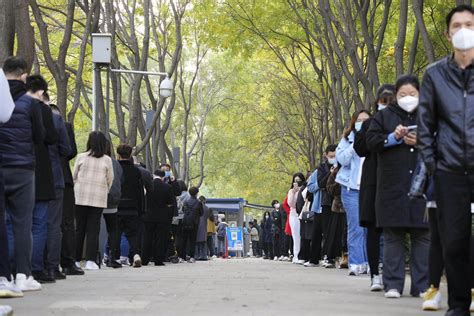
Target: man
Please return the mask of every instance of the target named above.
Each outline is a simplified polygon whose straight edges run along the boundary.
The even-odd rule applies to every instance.
[[[188,254],[189,258],[189,263],[195,263],[195,251],[197,230],[198,226],[199,220],[203,213],[203,207],[201,202],[196,198],[199,192],[199,188],[193,187],[189,189],[190,198],[184,202],[183,207],[184,216],[183,219],[183,228],[181,244],[180,251],[179,255],[182,260],[186,260]]]
[[[8,57],[2,67],[9,82],[11,94],[15,103],[15,107],[11,119],[0,127],[0,155],[2,156],[6,210],[13,229],[14,245],[13,251],[16,268],[16,285],[23,291],[40,290],[41,286],[31,275],[31,258],[32,242],[31,238],[32,222],[32,217],[35,199],[35,166],[36,162],[34,149],[34,145],[43,143],[45,135],[40,107],[35,99],[26,94],[26,88],[27,64],[23,59],[15,57]]]
[[[171,224],[173,215],[173,201],[175,198],[170,185],[164,182],[165,174],[162,170],[157,170],[155,173],[155,178],[153,181],[153,190],[147,193],[147,209],[144,217],[145,225],[145,236],[143,254],[143,264],[147,265],[152,256],[154,259],[155,266],[163,266],[164,264],[166,252],[166,246],[171,228]]]
[[[33,212],[33,218],[32,235],[33,239],[32,260],[32,273],[35,279],[41,283],[54,283],[55,279],[44,272],[44,255],[47,239],[48,213],[49,202],[56,198],[54,178],[50,156],[48,150],[48,145],[57,145],[59,137],[54,125],[52,111],[50,107],[44,103],[44,95],[47,91],[48,85],[45,79],[40,75],[33,75],[28,77],[26,83],[29,95],[38,100],[41,108],[43,123],[46,133],[44,142],[35,146],[36,163],[35,174],[35,191],[36,197],[35,206]]]
[[[473,67],[474,51],[474,9],[466,4],[453,9],[446,17],[447,26],[446,37],[453,47],[454,54],[435,63],[427,68],[422,84],[418,114],[418,147],[429,174],[434,174],[437,208],[437,214],[448,283],[448,299],[449,309],[446,315],[470,315],[470,306],[472,298],[471,288],[474,284],[474,264],[470,263],[471,215],[471,203],[474,197],[474,75]]]
[[[129,259],[133,267],[137,268],[141,267],[140,246],[139,232],[141,221],[140,217],[143,211],[142,205],[143,185],[141,172],[134,164],[131,156],[132,152],[132,147],[126,144],[122,144],[117,147],[118,160],[123,170],[124,178],[124,182],[121,189],[122,196],[118,207],[119,237],[124,233],[130,245]]]
[[[48,207],[47,235],[46,248],[47,252],[45,257],[46,259],[46,272],[50,278],[57,280],[66,278],[65,274],[59,271],[59,267],[61,254],[61,242],[62,236],[61,229],[61,225],[63,213],[63,201],[65,185],[62,167],[61,160],[69,156],[71,149],[67,131],[65,125],[58,108],[54,105],[50,105],[53,111],[53,120],[54,126],[59,136],[59,140],[57,144],[48,146],[49,151],[49,155],[52,165],[55,193],[55,199],[50,201]]]
[[[276,262],[278,259],[282,260],[284,256],[282,250],[282,243],[284,227],[282,226],[283,221],[283,215],[284,211],[280,210],[281,206],[277,200],[273,200],[271,204],[274,209],[271,211],[271,216],[273,220],[272,235],[273,249],[275,258],[274,259]]]
[[[70,167],[70,161],[76,157],[77,153],[77,149],[73,127],[69,122],[65,122],[65,127],[67,131],[71,149],[69,155],[66,157],[61,157],[61,165],[63,173],[65,186],[63,196],[63,214],[61,228],[62,232],[61,253],[61,262],[62,272],[67,275],[84,275],[84,271],[75,265],[75,208],[74,185],[73,179]]]
[[[250,229],[250,233],[252,246],[252,252],[254,257],[260,257],[259,250],[259,241],[260,239],[258,230],[256,227],[255,222],[249,222]]]

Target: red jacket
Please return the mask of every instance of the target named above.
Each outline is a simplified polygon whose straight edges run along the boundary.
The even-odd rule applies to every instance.
[[[289,236],[291,236],[292,235],[291,230],[289,218],[290,218],[290,207],[288,203],[288,197],[287,195],[283,203],[283,207],[287,215],[287,219],[285,229],[285,234]]]

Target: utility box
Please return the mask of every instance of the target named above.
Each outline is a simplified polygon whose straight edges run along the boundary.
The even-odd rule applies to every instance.
[[[92,59],[93,63],[100,64],[110,64],[111,60],[111,47],[112,35],[109,33],[92,33]]]

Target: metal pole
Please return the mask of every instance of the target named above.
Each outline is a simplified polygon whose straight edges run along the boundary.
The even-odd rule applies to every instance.
[[[96,75],[96,70],[97,66],[94,62],[93,64],[92,77],[92,127],[92,131],[97,131],[98,129],[98,120],[97,101],[96,97],[97,93],[97,89],[96,84],[97,84]]]
[[[105,130],[106,136],[109,140],[110,138],[110,69],[111,68],[107,67],[106,76],[106,123],[105,121],[106,127],[106,132]]]
[[[113,72],[118,73],[123,73],[138,74],[149,75],[164,76],[168,76],[168,73],[162,72],[156,72],[142,71],[132,70],[114,69],[109,69]]]

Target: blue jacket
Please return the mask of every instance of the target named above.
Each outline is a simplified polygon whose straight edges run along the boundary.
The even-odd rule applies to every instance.
[[[36,161],[34,144],[39,144],[43,142],[45,135],[42,118],[41,109],[38,103],[32,98],[26,94],[26,89],[24,83],[15,80],[9,81],[11,93],[15,104],[15,108],[10,119],[7,123],[0,125],[0,155],[2,155],[3,165],[4,168],[22,168],[34,170]]]
[[[63,120],[61,116],[53,111],[53,120],[54,126],[57,131],[59,138],[58,143],[48,146],[49,157],[51,162],[52,169],[55,189],[64,189],[65,185],[64,177],[62,168],[61,163],[61,157],[67,157],[71,154],[71,149],[68,134]]]
[[[315,170],[311,176],[310,177],[307,183],[307,188],[308,192],[313,193],[313,201],[311,205],[311,211],[318,214],[322,213],[321,200],[322,202],[322,192],[318,186],[317,175],[318,170]]]
[[[336,150],[336,156],[337,160],[341,167],[336,177],[336,182],[350,189],[359,190],[358,179],[360,167],[361,158],[358,156],[353,147],[354,139],[355,135],[352,131],[347,140],[343,137],[340,142]]]

